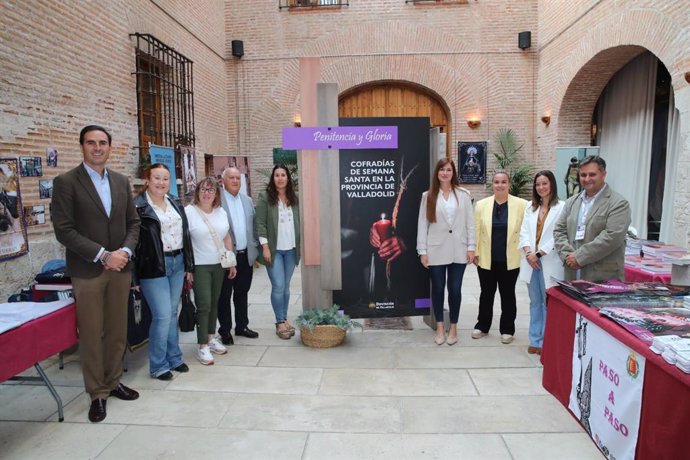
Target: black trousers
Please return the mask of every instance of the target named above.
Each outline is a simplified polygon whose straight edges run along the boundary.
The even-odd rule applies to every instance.
[[[519,274],[519,268],[508,270],[505,262],[502,263],[492,263],[492,268],[488,270],[478,267],[478,272],[481,291],[480,295],[478,319],[474,328],[486,333],[490,330],[493,317],[493,306],[496,291],[498,287],[501,299],[501,314],[499,330],[501,334],[515,335],[515,320],[517,312],[515,291],[515,287]]]
[[[231,299],[234,304],[235,310],[235,331],[241,331],[248,327],[248,293],[251,286],[253,275],[253,267],[249,265],[246,251],[236,253],[237,265],[237,276],[233,279],[224,278],[218,303],[218,318],[220,325],[218,332],[222,336],[230,336],[233,324],[232,317]]]

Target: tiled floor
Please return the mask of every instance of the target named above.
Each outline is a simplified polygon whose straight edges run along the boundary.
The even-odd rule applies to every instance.
[[[257,269],[250,295],[250,326],[261,333],[259,339],[238,338],[228,354],[216,358],[216,366],[203,367],[193,359],[195,333],[182,334],[183,350],[191,371],[165,383],[149,377],[145,347],[128,357],[129,370],[122,380],[142,393],[135,403],[109,399],[107,420],[97,425],[87,422],[89,400],[84,392],[77,354],[67,356],[65,370],[58,370],[55,359],[43,363],[65,404],[65,422],[57,423],[56,404],[45,387],[34,384],[0,384],[0,459],[62,458],[135,459],[141,458],[296,459],[599,459],[603,457],[578,424],[541,385],[541,367],[536,356],[526,354],[529,307],[525,285],[518,281],[518,312],[516,342],[502,346],[496,329],[480,341],[469,338],[475,321],[479,291],[476,269],[468,268],[464,281],[459,343],[453,347],[434,345],[432,331],[418,318],[413,319],[414,331],[358,330],[350,333],[343,347],[320,350],[304,347],[297,336],[289,341],[280,340],[273,332],[273,316],[269,301],[270,288],[264,268]],[[300,277],[297,271],[293,280],[292,317],[301,311]]]

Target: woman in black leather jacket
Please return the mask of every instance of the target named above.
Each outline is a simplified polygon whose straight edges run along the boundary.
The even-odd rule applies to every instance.
[[[157,163],[150,166],[145,175],[147,182],[145,190],[133,200],[141,221],[139,238],[135,253],[136,276],[138,280],[143,294],[151,310],[152,318],[149,334],[149,348],[150,375],[160,380],[170,380],[174,377],[171,371],[186,372],[190,369],[184,362],[179,344],[177,321],[177,312],[185,276],[191,283],[194,264],[193,252],[186,215],[182,206],[178,199],[168,193],[170,188],[170,172],[165,164]]]

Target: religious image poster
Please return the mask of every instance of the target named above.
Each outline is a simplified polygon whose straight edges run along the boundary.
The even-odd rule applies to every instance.
[[[24,215],[19,187],[19,161],[15,158],[0,158],[0,261],[14,258],[28,253],[28,241]]]
[[[572,363],[572,380],[569,404],[568,408],[580,422],[602,452],[609,458],[614,459],[635,458],[640,419],[642,395],[645,370],[645,358],[626,346],[580,314],[576,314],[575,330]]]
[[[186,199],[191,202],[197,183],[196,170],[196,157],[194,148],[185,146],[179,146],[182,164],[182,168],[181,168],[183,176],[182,180],[183,184],[183,193]]]
[[[487,142],[458,142],[458,161],[456,165],[460,182],[466,184],[483,184],[486,182]]]
[[[430,305],[430,285],[428,271],[420,264],[416,251],[417,224],[421,195],[430,185],[429,118],[345,118],[340,120],[340,126],[398,126],[398,149],[340,149],[339,154],[339,180],[341,215],[341,244],[342,290],[334,292],[334,300],[349,316],[357,318],[395,317],[428,315]]]
[[[176,197],[178,196],[176,171],[175,164],[175,153],[173,148],[155,145],[151,144],[149,148],[150,160],[151,164],[161,163],[168,167],[170,174],[170,194]]]
[[[47,147],[46,150],[46,165],[49,167],[57,167],[58,165],[58,150],[54,147]]]

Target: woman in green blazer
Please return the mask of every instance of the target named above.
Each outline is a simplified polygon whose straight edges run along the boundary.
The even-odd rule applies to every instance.
[[[293,184],[289,171],[285,165],[276,165],[273,169],[266,191],[260,194],[257,201],[254,225],[257,231],[262,249],[259,253],[259,261],[266,266],[272,288],[271,293],[271,302],[276,320],[276,334],[282,339],[288,339],[295,335],[295,328],[288,322],[287,315],[290,295],[289,288],[291,278],[300,258],[300,230],[298,198],[294,190]]]

